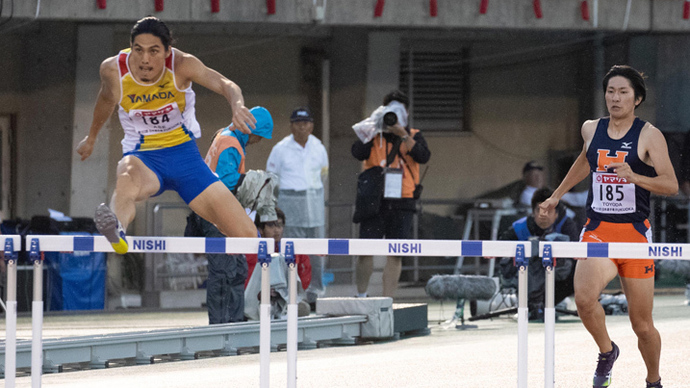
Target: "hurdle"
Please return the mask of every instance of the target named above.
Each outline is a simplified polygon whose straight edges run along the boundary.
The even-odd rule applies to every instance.
[[[539,255],[546,270],[545,307],[544,315],[545,335],[544,388],[553,388],[555,383],[555,315],[554,300],[555,292],[554,288],[555,280],[553,270],[556,265],[556,258],[580,258],[597,259],[601,258],[618,259],[690,260],[690,244],[648,243],[599,243],[577,242],[551,242],[539,241]]]
[[[7,276],[7,302],[5,307],[6,325],[6,349],[4,374],[6,387],[14,387],[16,379],[16,359],[11,355],[16,355],[16,345],[17,303],[16,287],[17,269],[17,254],[21,249],[21,236],[17,235],[4,235],[4,260],[6,264]]]
[[[281,241],[281,252],[285,252],[288,260],[288,254],[323,255],[342,255],[429,256],[513,257],[517,255],[524,257],[530,257],[533,251],[530,242],[522,241],[473,241],[451,240],[396,240],[374,239],[301,239],[284,237]],[[288,341],[287,345],[288,367],[288,387],[294,388],[296,383],[297,316],[295,304],[295,311],[292,316],[288,309]],[[525,298],[523,309],[523,314],[519,316],[519,324],[524,326],[524,338],[519,338],[520,348],[524,347],[526,355],[527,327],[527,301]],[[527,365],[525,357],[523,373],[525,377],[526,388]],[[523,276],[526,280],[526,273],[523,267]],[[292,301],[292,279],[290,287]],[[290,335],[291,329],[294,334]]]
[[[104,236],[26,235],[26,245],[29,249],[29,258],[33,261],[34,271],[34,296],[32,304],[32,333],[31,378],[32,388],[40,388],[43,364],[42,335],[43,314],[42,283],[43,252],[72,252],[76,251],[95,252],[115,252]],[[129,252],[182,253],[215,253],[238,254],[257,254],[264,262],[266,256],[274,252],[274,240],[265,238],[215,238],[193,237],[164,237],[128,236]],[[16,264],[12,271],[8,268],[8,283],[7,346],[5,366],[5,387],[15,388],[16,364]],[[21,242],[20,236],[6,237],[5,249],[8,253],[8,245],[16,251]],[[270,319],[266,323],[270,337]],[[10,302],[10,292],[13,298],[13,303]],[[261,321],[261,331],[265,330]],[[14,344],[10,347],[10,338]],[[10,285],[11,276],[14,276]]]

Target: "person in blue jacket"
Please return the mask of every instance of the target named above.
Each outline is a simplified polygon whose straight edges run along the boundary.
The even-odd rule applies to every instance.
[[[508,229],[499,236],[499,240],[524,241],[535,239],[542,241],[578,241],[579,230],[575,222],[567,216],[565,207],[561,205],[547,212],[541,211],[539,205],[551,196],[552,190],[545,187],[534,192],[531,202],[532,214],[515,221]],[[532,257],[528,266],[528,303],[530,320],[543,319],[543,311],[545,292],[545,278],[543,266],[539,257]],[[558,258],[555,271],[555,304],[559,303],[568,296],[574,293],[573,283],[575,266],[574,260],[567,258]],[[502,258],[499,265],[504,285],[517,288],[517,269],[514,265],[513,258]]]
[[[244,286],[248,271],[247,261],[243,254],[207,254],[208,265],[207,296],[206,302],[209,316],[209,324],[215,324],[244,321]],[[243,133],[232,124],[217,131],[205,159],[206,163],[231,192],[235,193],[245,173],[245,163],[246,147],[251,144],[255,144],[264,139],[271,139],[273,130],[273,120],[268,110],[262,107],[255,107],[249,110],[257,120],[255,128],[248,134]],[[215,225],[192,213],[188,219],[185,236],[225,237]]]

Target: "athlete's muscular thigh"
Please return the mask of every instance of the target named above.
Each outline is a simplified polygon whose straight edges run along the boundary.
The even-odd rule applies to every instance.
[[[617,267],[610,259],[604,258],[589,258],[585,260],[578,260],[574,277],[574,286],[576,302],[585,303],[592,303],[597,302],[601,292],[607,285],[617,274]]]
[[[129,155],[121,159],[117,168],[117,185],[116,189],[120,195],[125,195],[129,196],[136,201],[141,201],[146,199],[157,193],[160,188],[160,183],[156,174],[144,164],[141,160],[134,156]]]

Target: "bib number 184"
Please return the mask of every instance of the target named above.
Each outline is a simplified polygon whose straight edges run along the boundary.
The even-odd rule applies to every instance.
[[[156,116],[148,117],[148,121],[146,116],[142,116],[142,117],[144,124],[149,125],[157,125],[163,123],[168,123],[170,120],[167,114],[165,114],[160,117]]]

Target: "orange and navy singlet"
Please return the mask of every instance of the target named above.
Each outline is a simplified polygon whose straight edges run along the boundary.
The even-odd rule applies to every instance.
[[[613,169],[606,167],[612,163],[628,163],[634,173],[650,177],[656,176],[655,169],[639,159],[638,148],[640,133],[646,122],[637,118],[623,138],[615,140],[608,136],[609,118],[601,118],[586,154],[592,177],[586,208],[588,219],[581,236],[581,242],[629,242],[648,243],[652,242],[651,225],[647,219],[650,211],[649,191],[617,176]],[[620,277],[633,278],[650,278],[654,276],[654,261],[643,259],[610,259],[617,266]]]
[[[641,130],[647,122],[636,118],[632,126],[622,139],[615,140],[610,138],[607,131],[609,123],[609,118],[601,118],[586,154],[592,176],[592,180],[587,201],[587,215],[589,219],[617,223],[623,223],[642,222],[648,218],[650,210],[649,200],[650,192],[643,188],[618,177],[612,170],[605,167],[612,163],[623,162],[628,163],[634,173],[650,177],[657,176],[654,168],[646,164],[639,158],[638,151],[639,138]]]

